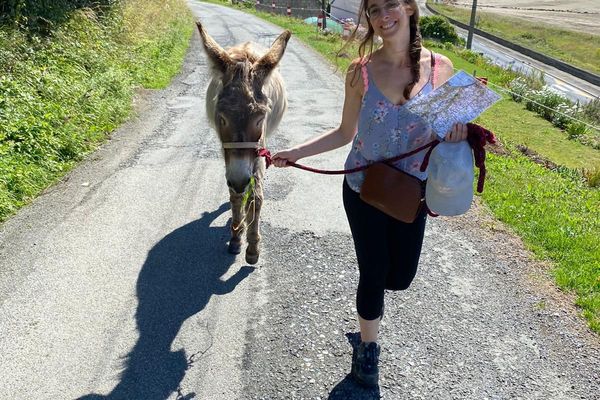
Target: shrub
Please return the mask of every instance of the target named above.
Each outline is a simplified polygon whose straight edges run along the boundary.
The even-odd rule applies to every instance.
[[[511,91],[511,96],[514,101],[519,102],[523,101],[523,97],[527,97],[527,95],[530,90],[524,77],[521,76],[516,78],[510,82],[508,86]]]
[[[573,120],[573,118],[578,118],[580,113],[578,105],[565,103],[561,103],[556,106],[556,112],[553,113],[551,122],[556,126],[564,130]]]
[[[600,166],[596,166],[591,169],[583,171],[583,174],[589,186],[593,188],[597,188],[600,187]]]
[[[596,98],[582,106],[581,111],[584,118],[596,125],[600,125],[600,98]]]
[[[462,58],[471,63],[477,65],[482,65],[485,59],[484,58],[481,54],[470,50],[464,49],[460,51],[461,58]]]
[[[531,90],[539,90],[543,89],[546,84],[544,78],[544,74],[542,71],[536,72],[535,70],[531,73],[527,73],[521,68],[515,68],[511,70],[520,77],[522,82]]]
[[[9,25],[18,25],[24,27],[29,31],[39,33],[48,34],[53,28],[69,19],[72,11],[91,8],[97,13],[108,10],[121,0],[55,0],[51,1],[29,0],[11,0],[0,2],[0,25],[4,24]]]
[[[423,37],[435,39],[445,43],[447,42],[455,44],[459,44],[460,40],[454,28],[444,17],[438,16],[426,16],[421,18],[420,19],[420,30]]]
[[[567,134],[570,139],[578,139],[588,133],[588,129],[586,125],[583,123],[577,121],[573,121],[568,124],[567,123],[566,130]]]
[[[454,44],[449,42],[445,42],[444,44],[443,42],[443,48],[446,50],[456,52],[454,51],[458,51],[457,50]]]
[[[541,90],[534,90],[528,93],[529,100],[527,100],[525,105],[527,109],[535,112],[542,116],[545,119],[552,122],[555,114],[554,109],[561,104],[570,105],[571,103],[567,98],[548,87],[545,87]]]

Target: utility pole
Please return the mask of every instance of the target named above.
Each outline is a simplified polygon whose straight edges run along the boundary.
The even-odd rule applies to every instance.
[[[477,0],[473,0],[472,4],[472,8],[470,22],[467,41],[466,47],[469,51],[471,48],[472,42],[475,23],[476,16]]]
[[[328,0],[322,0],[322,4],[323,22],[323,26],[322,24],[323,30],[325,30],[327,26],[326,23],[327,16],[326,7],[326,1]]]

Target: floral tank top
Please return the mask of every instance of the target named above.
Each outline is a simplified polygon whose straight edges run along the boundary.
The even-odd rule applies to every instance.
[[[362,64],[362,75],[365,88],[359,117],[358,130],[345,163],[345,169],[353,168],[368,164],[409,152],[435,139],[431,126],[427,120],[407,110],[404,106],[417,96],[421,96],[431,92],[437,75],[436,64],[439,65],[438,56],[432,53],[432,66],[430,75],[427,82],[418,93],[402,105],[396,105],[390,102],[381,92],[370,77],[368,65]],[[420,172],[421,164],[428,149],[424,150],[394,163],[395,167],[422,180],[427,179],[427,172]],[[347,184],[355,191],[359,192],[364,179],[364,170],[346,175]]]

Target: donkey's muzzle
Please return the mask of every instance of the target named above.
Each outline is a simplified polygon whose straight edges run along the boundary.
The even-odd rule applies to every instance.
[[[242,194],[245,193],[246,189],[250,183],[250,178],[249,178],[245,180],[227,180],[227,184],[230,189],[231,190],[238,194]]]

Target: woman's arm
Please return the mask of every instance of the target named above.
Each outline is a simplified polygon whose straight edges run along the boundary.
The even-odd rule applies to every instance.
[[[286,150],[280,151],[273,155],[272,159],[275,166],[280,167],[285,167],[288,161],[294,162],[300,159],[332,150],[344,146],[352,141],[357,131],[360,110],[363,92],[361,72],[361,66],[358,61],[354,61],[349,67],[346,74],[344,102],[341,122],[338,127],[306,142]],[[359,68],[358,69],[355,77],[355,68]]]

